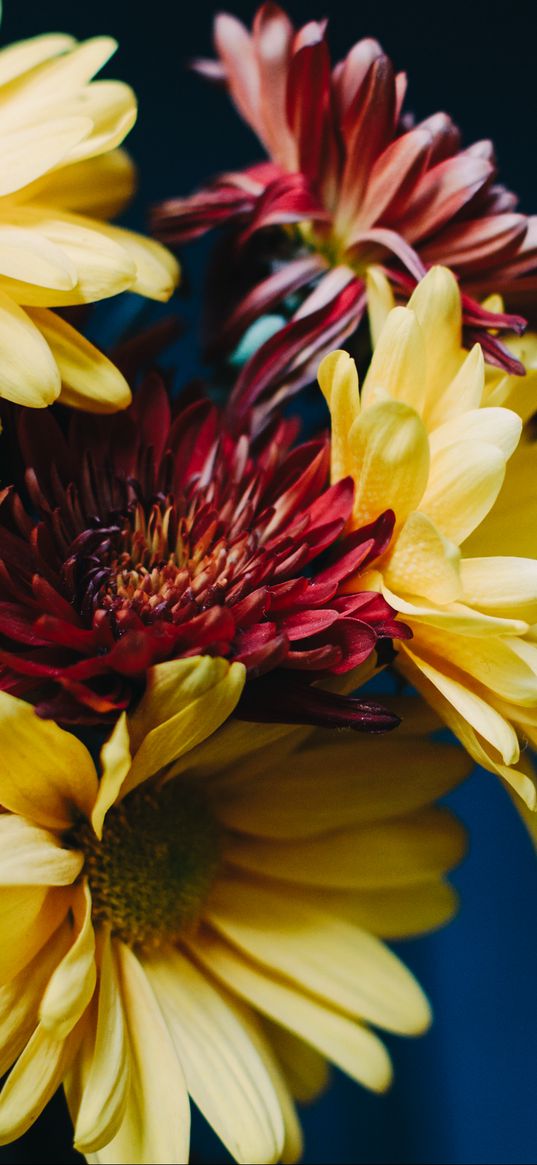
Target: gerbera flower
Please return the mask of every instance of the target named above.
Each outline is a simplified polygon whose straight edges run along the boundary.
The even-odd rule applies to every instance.
[[[96,412],[110,412],[128,405],[131,393],[119,370],[50,308],[92,302],[128,289],[156,299],[167,300],[176,282],[178,271],[176,262],[160,244],[101,221],[118,212],[130,194],[133,183],[132,166],[124,153],[117,149],[136,119],[136,97],[125,83],[91,80],[115,50],[116,42],[104,36],[78,44],[67,35],[50,34],[16,44],[0,50],[0,151],[2,158],[0,189],[0,395],[20,404],[43,408],[60,396],[64,402]]]
[[[390,512],[346,538],[339,537],[352,511],[354,488],[351,478],[328,489],[329,449],[325,439],[293,448],[296,424],[284,421],[253,444],[244,436],[236,440],[227,433],[215,408],[203,400],[182,409],[172,423],[167,395],[157,378],[149,378],[129,414],[93,421],[74,413],[66,439],[53,418],[21,413],[20,433],[31,512],[8,489],[0,513],[0,687],[36,700],[39,714],[67,722],[108,720],[141,695],[148,667],[169,658],[207,653],[243,661],[252,680],[263,674],[253,717],[346,724],[372,731],[394,726],[396,719],[374,704],[352,702],[310,686],[312,681],[349,672],[372,656],[377,644],[408,634],[405,625],[394,620],[390,606],[376,593],[342,596],[342,580],[370,564],[388,545],[394,520]]]
[[[396,515],[395,535],[383,556],[359,584],[377,588],[412,628],[412,641],[401,642],[395,666],[423,693],[458,736],[477,762],[508,780],[532,808],[536,803],[535,780],[520,746],[537,726],[537,647],[528,638],[530,626],[537,621],[537,560],[508,554],[515,549],[517,526],[525,527],[531,511],[524,510],[524,495],[510,491],[507,524],[513,527],[513,539],[494,536],[493,509],[506,476],[506,463],[520,441],[521,421],[516,412],[494,403],[502,394],[502,382],[485,387],[483,355],[478,345],[467,355],[461,348],[461,301],[455,279],[449,271],[437,267],[419,285],[406,308],[398,307],[391,311],[382,330],[360,396],[354,362],[343,352],[332,353],[319,368],[319,380],[332,414],[332,477],[335,482],[350,473],[356,478],[356,492],[351,527],[376,520],[387,490]],[[493,535],[479,539],[479,528],[485,520]]]
[[[461,150],[459,132],[447,114],[439,113],[416,125],[401,111],[407,84],[376,41],[367,38],[354,45],[344,61],[331,68],[325,23],[311,22],[296,32],[284,11],[272,2],[258,8],[251,35],[232,15],[219,14],[214,24],[218,62],[197,62],[198,70],[225,83],[237,109],[258,136],[271,160],[237,173],[227,173],[190,198],[169,200],[154,212],[155,231],[164,240],[175,245],[225,223],[234,224],[239,249],[260,232],[261,257],[269,257],[270,274],[259,278],[226,319],[219,340],[221,348],[231,347],[258,316],[300,292],[302,300],[286,327],[266,342],[246,366],[235,390],[234,405],[240,411],[277,386],[292,392],[313,377],[316,360],[355,331],[367,306],[374,311],[376,283],[366,282],[366,272],[383,268],[400,296],[407,297],[428,267],[438,262],[450,266],[461,280],[467,343],[479,337],[489,360],[521,373],[523,369],[499,340],[497,331],[524,326],[522,318],[486,312],[477,301],[492,288],[508,293],[537,287],[537,221],[516,212],[516,197],[497,183],[493,145],[486,140]]]
[[[0,1071],[11,1070],[0,1095],[0,1143],[22,1135],[63,1081],[73,1122],[75,1146],[93,1162],[185,1162],[189,1161],[189,1094],[238,1162],[294,1161],[300,1153],[300,1131],[286,1074],[299,1082],[308,1050],[329,1059],[369,1088],[384,1090],[392,1075],[387,1051],[369,1025],[413,1035],[428,1027],[430,1009],[416,981],[378,936],[415,933],[444,922],[453,910],[453,896],[441,875],[462,856],[465,839],[449,812],[430,807],[430,796],[444,793],[464,776],[464,753],[409,733],[407,762],[395,740],[365,741],[359,764],[350,739],[318,731],[305,742],[303,730],[229,723],[214,734],[235,706],[246,674],[243,665],[205,658],[162,664],[133,718],[122,715],[102,752],[100,782],[89,752],[75,736],[37,718],[29,704],[1,693],[0,712],[5,727],[0,778],[0,930]]]

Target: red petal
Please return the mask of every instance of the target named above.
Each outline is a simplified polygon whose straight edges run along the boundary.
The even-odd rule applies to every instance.
[[[173,456],[173,491],[178,494],[192,476],[203,469],[214,447],[217,428],[217,414],[215,408],[207,401],[200,401],[193,404],[181,412],[174,422],[170,433],[169,446]]]
[[[373,164],[392,139],[395,127],[396,95],[394,70],[389,58],[382,54],[375,57],[343,115],[342,132],[346,153],[346,159],[341,182],[338,207],[334,226],[345,236],[360,209]]]
[[[309,724],[331,728],[345,727],[364,732],[384,732],[395,728],[400,722],[400,718],[373,701],[360,700],[335,694],[316,687],[312,687],[291,676],[282,675],[281,671],[277,671],[246,686],[236,713],[240,718],[248,720],[294,724]],[[329,777],[327,777],[327,796],[329,793]]]
[[[237,186],[220,182],[188,198],[167,200],[154,209],[151,216],[151,226],[156,236],[168,245],[177,245],[194,239],[223,223],[240,221],[252,213],[256,204],[257,196]]]
[[[491,163],[484,158],[473,156],[466,151],[436,165],[423,177],[412,196],[394,224],[410,243],[426,237],[436,231],[455,216],[485,183],[494,171]]]
[[[32,591],[36,602],[41,610],[45,613],[56,616],[66,622],[78,627],[80,623],[80,619],[70,603],[61,596],[56,589],[40,575],[34,575],[32,582]]]
[[[484,268],[492,263],[502,262],[516,252],[527,232],[527,221],[522,214],[496,214],[451,225],[440,231],[432,241],[421,249],[421,255],[428,264],[440,263],[452,266],[457,272],[465,275]]]
[[[307,304],[302,304],[301,315],[296,317],[261,346],[243,368],[230,398],[228,408],[231,421],[238,428],[242,427],[250,409],[268,390],[274,404],[277,399],[276,390],[286,376],[290,379],[294,371],[293,362],[298,358],[302,377],[313,376],[313,364],[317,362],[322,352],[331,350],[335,330],[339,337],[356,324],[362,314],[365,301],[362,283],[348,270],[345,284],[328,302],[309,312]]]
[[[295,169],[297,158],[296,146],[288,126],[285,109],[288,68],[294,33],[294,28],[286,13],[277,4],[269,2],[263,4],[257,12],[253,22],[253,36],[259,71],[260,120],[262,127],[262,139],[269,152],[288,169]]]
[[[283,298],[308,284],[326,268],[321,256],[312,255],[287,263],[256,285],[241,301],[224,323],[216,338],[208,347],[208,355],[212,357],[221,349],[229,349],[235,346],[252,322],[281,302]]]
[[[330,216],[315,196],[306,175],[299,173],[281,175],[268,186],[259,199],[246,228],[240,234],[240,244],[244,244],[256,231],[267,228],[306,220],[321,221],[329,221]]]
[[[49,615],[42,615],[35,621],[35,629],[42,637],[45,642],[53,643],[84,654],[90,654],[96,650],[96,641],[94,632],[90,630],[85,630],[61,618]]]
[[[279,627],[287,634],[288,638],[292,642],[315,635],[331,627],[339,618],[338,612],[330,609],[318,610],[307,609],[289,615],[282,619],[277,620]]]
[[[287,120],[298,145],[298,163],[303,174],[313,182],[318,182],[320,177],[333,168],[336,162],[336,147],[332,127],[330,81],[330,60],[327,46],[320,26],[311,25],[312,33],[308,40],[293,56],[290,63],[287,92]]]
[[[384,224],[389,223],[391,208],[396,213],[398,203],[402,203],[413,189],[424,170],[428,159],[431,146],[431,134],[425,129],[417,127],[402,135],[390,143],[377,159],[370,173],[364,199],[355,220],[356,229],[365,229],[382,220]]]
[[[19,643],[23,643],[33,646],[47,646],[49,642],[47,638],[40,635],[36,628],[36,615],[25,610],[16,604],[7,602],[0,602],[0,633]]]

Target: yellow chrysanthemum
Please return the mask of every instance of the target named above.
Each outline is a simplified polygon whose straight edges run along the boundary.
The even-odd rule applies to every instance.
[[[519,415],[523,423],[522,437],[509,463],[509,471],[495,506],[482,524],[469,539],[468,550],[474,555],[483,555],[500,545],[511,555],[537,558],[537,491],[535,483],[537,467],[537,430],[534,423],[537,409],[537,334],[528,332],[524,337],[511,340],[509,346],[527,369],[525,378],[507,377],[487,371],[487,402],[493,405],[507,405]],[[537,732],[534,713],[530,707],[528,715],[519,710],[523,730],[533,749],[537,749]],[[537,815],[520,802],[518,807],[537,845]],[[537,623],[530,626],[525,638],[529,644],[537,644]],[[494,295],[487,305],[493,310],[504,310],[501,298]],[[526,756],[528,771],[532,761]]]
[[[129,404],[130,390],[118,370],[50,308],[92,302],[128,289],[159,300],[167,300],[179,276],[176,262],[163,247],[149,239],[97,220],[116,214],[131,193],[133,178],[131,162],[118,147],[136,119],[136,100],[131,88],[121,82],[91,80],[116,49],[116,41],[104,36],[78,44],[67,35],[51,34],[14,44],[0,52],[0,395],[19,404],[43,408],[60,396],[63,402],[92,411],[113,411]]]
[[[453,911],[453,894],[441,875],[460,858],[465,844],[461,829],[449,813],[429,804],[464,777],[468,762],[462,750],[428,741],[409,701],[405,742],[388,737],[359,741],[326,732],[228,721],[244,683],[243,665],[206,657],[160,664],[135,714],[121,717],[102,752],[100,782],[88,751],[75,736],[37,718],[29,704],[0,693],[3,734],[0,792],[0,1022],[0,1074],[12,1068],[0,1096],[0,1144],[24,1133],[63,1080],[75,1130],[75,1144],[92,1162],[188,1162],[190,1095],[236,1159],[245,1162],[295,1161],[300,1151],[300,1131],[291,1094],[312,1095],[324,1082],[326,1057],[369,1088],[384,1090],[392,1073],[387,1052],[368,1024],[407,1034],[421,1032],[429,1023],[429,1007],[416,981],[380,939],[415,933],[444,922]]]
[[[389,506],[397,515],[393,541],[383,561],[359,583],[380,590],[411,627],[413,639],[399,645],[396,666],[416,686],[458,736],[475,760],[508,780],[531,808],[536,804],[536,787],[531,767],[521,752],[519,734],[524,741],[537,724],[537,646],[529,640],[529,628],[537,619],[537,561],[527,557],[508,557],[513,551],[509,541],[495,535],[478,544],[480,526],[485,530],[506,476],[506,465],[520,438],[521,420],[515,412],[492,402],[506,391],[507,378],[494,377],[486,386],[483,356],[478,344],[469,354],[461,348],[461,303],[456,281],[448,270],[435,267],[421,282],[406,308],[394,307],[380,327],[380,307],[376,315],[377,344],[360,394],[354,362],[343,352],[332,353],[321,365],[318,377],[332,415],[332,480],[351,474],[357,483],[353,522],[358,526],[372,520]],[[529,521],[516,489],[508,494],[507,525],[524,525]]]

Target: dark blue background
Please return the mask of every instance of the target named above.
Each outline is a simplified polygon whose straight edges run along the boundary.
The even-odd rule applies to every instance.
[[[478,773],[450,799],[472,832],[471,854],[453,877],[463,899],[458,920],[435,936],[400,946],[405,958],[419,976],[433,1002],[437,1019],[430,1034],[418,1041],[391,1040],[397,1081],[388,1097],[375,1098],[338,1075],[328,1096],[304,1114],[307,1162],[444,1163],[534,1163],[537,1158],[536,1100],[537,986],[537,870],[531,846],[509,800],[491,775]],[[409,103],[420,117],[445,107],[462,127],[467,142],[489,135],[496,141],[503,180],[520,194],[524,210],[535,208],[535,5],[521,2],[391,3],[367,0],[351,6],[338,0],[321,4],[291,3],[288,8],[297,21],[329,15],[333,48],[341,55],[361,35],[375,35],[410,76]],[[258,147],[222,96],[185,71],[186,58],[209,51],[211,18],[218,7],[204,0],[189,4],[158,0],[136,6],[126,0],[101,0],[75,5],[67,0],[47,0],[47,4],[9,0],[4,4],[3,43],[44,31],[69,31],[80,37],[103,32],[114,34],[122,46],[108,73],[132,82],[140,98],[140,117],[128,143],[141,171],[140,192],[129,219],[141,227],[148,204],[162,197],[189,191],[213,173],[255,159]],[[0,1150],[1,1161],[75,1161],[68,1148],[60,1101],[18,1146]],[[201,1121],[194,1127],[193,1156],[205,1165],[227,1159]],[[193,288],[199,285],[204,248],[197,248],[186,263]],[[231,9],[248,21],[255,6],[236,2]],[[194,340],[189,338],[184,373],[195,367]]]

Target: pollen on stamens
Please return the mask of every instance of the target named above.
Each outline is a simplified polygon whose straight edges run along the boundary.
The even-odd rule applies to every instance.
[[[88,879],[91,892],[94,923],[108,926],[114,935],[130,946],[150,950],[177,939],[193,930],[220,864],[220,838],[218,825],[202,795],[185,782],[171,781],[160,789],[136,790],[108,812],[105,820],[102,841],[97,838],[90,824],[84,821],[74,829],[66,840],[71,847],[83,850],[85,860],[83,873]]]

